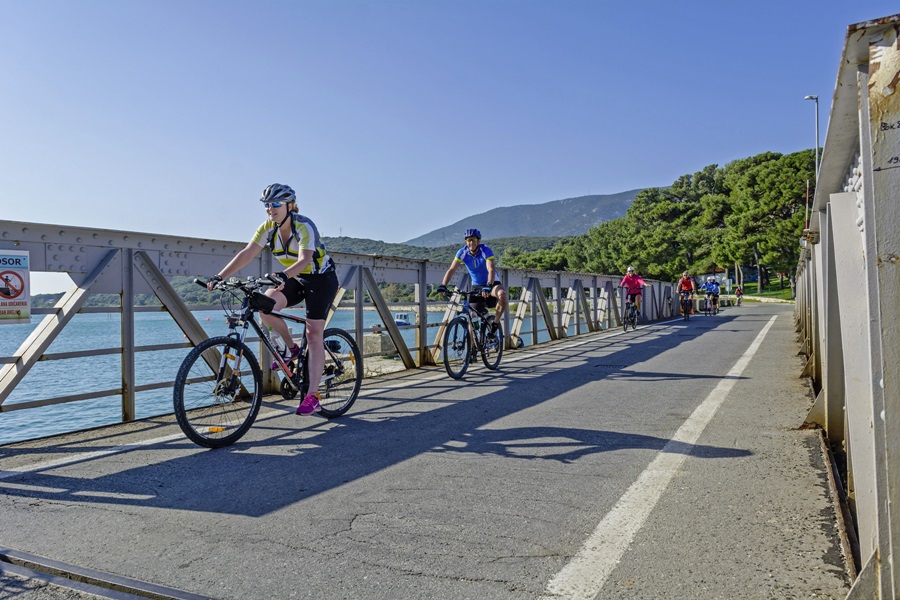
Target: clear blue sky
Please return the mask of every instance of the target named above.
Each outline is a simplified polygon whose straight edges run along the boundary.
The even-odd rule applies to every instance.
[[[0,218],[5,219],[245,241],[265,216],[257,200],[264,185],[276,181],[292,185],[299,194],[301,212],[311,216],[325,236],[345,235],[400,242],[490,208],[670,184],[677,176],[766,151],[789,153],[815,145],[814,105],[802,97],[819,94],[822,144],[847,25],[900,12],[896,1],[758,0],[751,2],[619,2],[567,0],[327,0],[308,1],[130,0],[0,0]],[[490,223],[477,223],[486,236],[490,238]]]

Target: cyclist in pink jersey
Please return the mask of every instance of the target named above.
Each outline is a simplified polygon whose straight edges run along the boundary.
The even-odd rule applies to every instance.
[[[634,303],[639,315],[641,312],[642,289],[647,285],[640,275],[636,274],[635,270],[633,266],[629,266],[619,286],[624,287],[629,300]]]

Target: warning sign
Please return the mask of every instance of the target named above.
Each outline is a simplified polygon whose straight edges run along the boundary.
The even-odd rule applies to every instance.
[[[0,324],[19,323],[30,323],[30,302],[29,283],[30,279],[29,260],[29,253],[25,251],[0,250]]]

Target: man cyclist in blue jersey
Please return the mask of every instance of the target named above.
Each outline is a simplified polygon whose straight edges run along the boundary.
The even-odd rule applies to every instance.
[[[477,291],[480,287],[481,296],[485,301],[488,308],[495,307],[494,330],[498,327],[508,302],[507,292],[498,279],[498,274],[495,267],[495,259],[493,251],[486,245],[481,243],[481,232],[477,229],[467,229],[464,235],[466,245],[459,250],[443,278],[441,285],[437,288],[437,292],[443,294],[447,293],[446,285],[450,282],[460,265],[465,265],[471,277],[473,289]]]
[[[720,286],[713,276],[708,276],[706,283],[701,286],[700,290],[706,292],[706,300],[711,311],[718,308],[720,290]]]

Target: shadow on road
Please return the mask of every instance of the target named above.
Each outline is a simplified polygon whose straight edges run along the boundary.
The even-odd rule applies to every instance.
[[[550,353],[543,347],[494,373],[479,367],[462,381],[422,376],[440,373],[432,368],[385,381],[409,380],[410,385],[376,391],[360,399],[350,414],[336,420],[279,416],[258,421],[248,437],[227,449],[203,451],[184,439],[133,450],[134,456],[96,465],[106,472],[71,478],[54,469],[25,473],[0,480],[0,491],[6,495],[58,501],[91,502],[254,516],[261,516],[429,452],[491,454],[523,460],[550,460],[570,464],[588,455],[625,449],[662,450],[671,440],[660,437],[583,428],[541,427],[490,429],[483,426],[600,379],[622,377],[650,380],[705,377],[690,373],[637,372],[626,367],[647,360],[649,354],[671,350],[691,339],[723,328],[745,331],[758,326],[755,322],[744,327],[729,314],[707,319],[693,319],[685,325],[667,323],[616,336],[594,336],[579,344],[560,344]],[[712,459],[727,459],[750,455],[748,450],[673,443],[666,450]],[[74,453],[98,450],[96,445],[69,444],[65,450]],[[374,390],[386,380],[365,383]],[[5,455],[30,451],[8,448]],[[288,403],[279,403],[276,407],[289,411]]]

